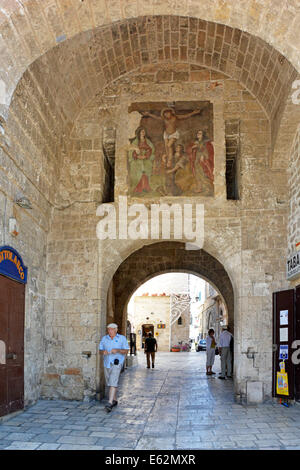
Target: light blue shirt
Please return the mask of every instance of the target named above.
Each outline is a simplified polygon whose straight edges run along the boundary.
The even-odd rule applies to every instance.
[[[127,340],[125,336],[118,334],[112,339],[108,334],[102,338],[99,344],[99,350],[104,351],[102,350],[107,350],[109,353],[113,349],[123,349],[130,350]],[[104,365],[105,368],[110,368],[113,363],[115,359],[119,359],[119,364],[122,365],[125,359],[125,355],[119,353],[113,354],[103,355]]]

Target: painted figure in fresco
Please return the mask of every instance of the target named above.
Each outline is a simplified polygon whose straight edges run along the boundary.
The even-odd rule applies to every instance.
[[[203,192],[204,187],[207,186],[207,182],[209,182],[210,186],[213,186],[214,176],[214,150],[212,142],[207,138],[204,131],[198,130],[195,142],[192,143],[187,146],[187,153],[189,158],[191,169],[196,181],[196,186],[194,190],[197,193]]]
[[[175,147],[175,155],[174,153],[175,164],[174,168],[170,170],[167,170],[167,174],[175,174],[175,179],[174,183],[180,191],[180,193],[184,193],[184,192],[189,190],[193,184],[194,180],[194,176],[192,172],[189,160],[184,152],[184,146],[181,144],[177,144]]]
[[[153,162],[155,157],[155,151],[154,146],[148,137],[146,131],[143,127],[136,128],[135,138],[131,139],[131,145],[129,149],[128,156],[130,179],[130,187],[132,193],[140,194],[144,192],[150,192],[151,190],[150,181],[152,173]]]
[[[157,116],[148,112],[144,112],[141,114],[145,117],[150,117],[160,121],[163,121],[165,129],[164,132],[163,137],[165,145],[166,155],[166,165],[169,170],[173,165],[174,145],[179,138],[180,134],[177,127],[178,125],[178,121],[186,119],[201,112],[201,110],[196,110],[190,113],[186,114],[176,114],[173,108],[164,108],[161,112],[161,116]]]

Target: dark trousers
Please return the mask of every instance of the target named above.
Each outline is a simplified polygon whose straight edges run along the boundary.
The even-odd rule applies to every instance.
[[[155,353],[154,351],[152,352],[146,352],[147,360],[147,367],[150,367],[150,357],[151,355],[152,363],[153,364],[154,364],[155,358]]]

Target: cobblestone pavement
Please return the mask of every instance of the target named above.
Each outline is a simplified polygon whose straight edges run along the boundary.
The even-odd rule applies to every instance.
[[[284,407],[276,403],[270,403],[257,406],[245,406],[235,403],[233,395],[233,384],[231,380],[218,380],[219,365],[220,359],[216,358],[215,370],[218,375],[208,378],[205,373],[205,352],[192,353],[158,353],[155,369],[146,369],[144,356],[139,354],[139,365],[126,370],[121,376],[120,384],[119,405],[108,415],[104,410],[105,401],[87,403],[75,401],[49,400],[41,400],[26,411],[0,424],[0,449],[35,449],[39,450],[140,449],[160,450],[175,449],[300,449],[300,406]]]

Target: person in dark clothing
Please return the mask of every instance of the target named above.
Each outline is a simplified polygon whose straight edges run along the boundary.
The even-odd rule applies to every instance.
[[[148,338],[146,338],[145,343],[144,351],[146,355],[147,359],[147,368],[150,368],[150,358],[151,356],[152,364],[152,368],[154,368],[155,358],[155,354],[157,351],[157,342],[155,338],[154,339],[151,332],[148,333]]]

